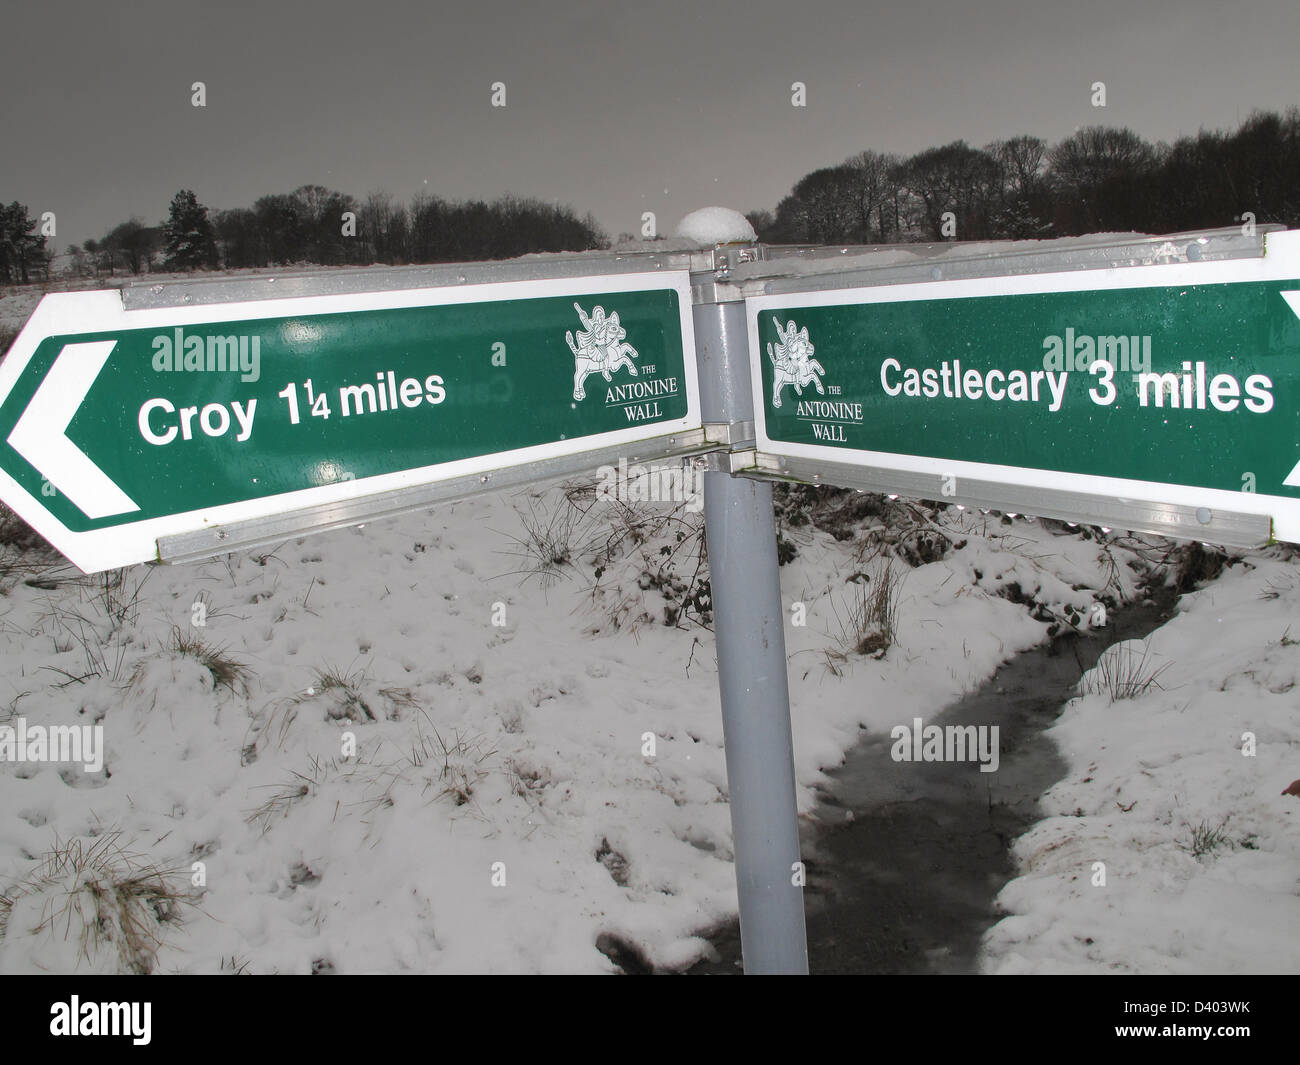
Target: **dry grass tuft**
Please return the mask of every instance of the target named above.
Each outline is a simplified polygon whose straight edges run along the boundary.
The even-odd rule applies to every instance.
[[[120,833],[114,832],[91,840],[75,839],[48,852],[40,868],[8,895],[0,895],[0,939],[22,931],[33,935],[44,933],[77,941],[79,955],[91,963],[105,950],[115,950],[118,971],[145,975],[154,971],[167,931],[182,922],[183,907],[193,902],[172,884],[174,879],[184,876],[183,871],[164,869],[120,847]],[[14,929],[12,920],[15,908],[26,900],[39,901],[39,923],[31,929]]]

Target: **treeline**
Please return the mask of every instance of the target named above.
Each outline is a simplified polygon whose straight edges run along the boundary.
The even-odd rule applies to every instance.
[[[774,209],[749,213],[760,239],[774,243],[867,244],[918,241],[1045,238],[1104,231],[1169,232],[1234,225],[1250,220],[1300,226],[1300,109],[1285,113],[1255,112],[1235,132],[1204,131],[1169,144],[1147,142],[1129,129],[1089,126],[1052,146],[1036,136],[1019,136],[974,149],[961,140],[905,158],[866,150],[835,166],[812,171]]]
[[[498,259],[539,252],[582,251],[609,246],[607,238],[590,214],[580,219],[570,208],[533,199],[508,196],[489,201],[453,201],[430,195],[418,195],[407,205],[382,192],[371,193],[361,203],[349,195],[317,185],[304,185],[290,193],[262,196],[251,207],[211,211],[189,190],[180,190],[171,202],[166,222],[150,227],[137,217],[114,227],[101,239],[67,247],[71,272],[84,276],[176,270],[254,268],[300,264],[341,265],[410,264]]]
[[[345,195],[317,186],[304,186],[290,194],[262,197],[251,208],[220,211],[213,221],[215,244],[224,267],[257,267],[302,262],[329,265],[382,263],[408,264],[502,259],[535,252],[581,251],[608,246],[607,238],[590,215],[580,220],[570,208],[509,196],[490,201],[451,201],[432,195],[418,195],[407,205],[382,192],[371,193],[360,203]]]
[[[976,148],[959,141],[904,157],[867,150],[803,177],[775,209],[748,213],[760,239],[771,243],[870,244],[918,241],[1045,238],[1101,231],[1169,232],[1256,222],[1300,227],[1300,110],[1254,113],[1233,132],[1203,131],[1172,143],[1150,143],[1128,129],[1092,125],[1053,145],[1027,134]],[[160,225],[134,218],[116,226],[99,239],[67,247],[71,272],[83,275],[315,264],[330,265],[407,264],[502,259],[535,252],[592,250],[610,246],[591,214],[579,218],[571,208],[525,198],[455,201],[422,193],[406,204],[381,191],[361,199],[317,185],[304,185],[289,193],[263,196],[250,207],[211,212],[187,189],[177,193]],[[54,253],[23,204],[0,205],[0,282],[21,283],[48,277]]]

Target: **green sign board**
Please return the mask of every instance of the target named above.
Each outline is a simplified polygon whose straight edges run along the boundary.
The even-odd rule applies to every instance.
[[[320,296],[127,311],[117,291],[49,295],[42,301],[0,369],[0,495],[84,570],[155,558],[158,537],[655,438],[700,427],[687,272]]]
[[[1278,539],[1300,540],[1300,248],[1290,234],[1276,234],[1262,259],[1152,266],[771,295],[747,301],[759,453],[937,476],[935,496],[960,495],[961,478],[1050,490],[1270,515]]]

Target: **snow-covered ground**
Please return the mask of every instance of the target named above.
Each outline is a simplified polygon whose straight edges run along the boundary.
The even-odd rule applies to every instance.
[[[643,576],[675,536],[669,526],[595,573],[595,547],[611,526],[600,502],[582,518],[562,490],[478,498],[359,529],[291,540],[277,548],[186,567],[133,567],[115,584],[58,569],[7,581],[0,646],[4,661],[0,716],[13,723],[102,724],[106,755],[102,771],[44,764],[1,765],[0,868],[15,903],[0,950],[0,971],[116,969],[125,963],[111,942],[83,948],[65,905],[81,878],[66,868],[34,891],[46,854],[73,841],[147,865],[176,871],[180,921],[161,921],[157,971],[609,972],[602,935],[633,944],[656,966],[680,968],[707,952],[697,933],[735,913],[713,633],[692,624],[663,625],[664,597]],[[781,573],[786,599],[806,606],[807,624],[787,626],[800,811],[812,810],[816,786],[860,733],[932,714],[1018,650],[1043,640],[1048,625],[1011,600],[1027,595],[1064,617],[1085,613],[1097,593],[1135,590],[1127,550],[1038,525],[949,510],[942,527],[958,546],[942,560],[903,570],[896,641],[882,659],[854,654],[844,646],[863,572],[880,580],[882,561],[863,559],[860,545],[803,526],[785,530],[799,554]],[[574,563],[547,574],[529,574],[528,527],[567,531]]]
[[[1084,694],[1070,704],[1050,734],[1069,761],[1069,774],[1044,797],[1049,816],[1016,842],[1015,852],[1022,875],[1005,886],[998,901],[1009,914],[985,938],[987,972],[1295,973],[1300,957],[1300,798],[1280,793],[1300,774],[1300,573],[1292,562],[1252,556],[1180,602],[1178,615],[1144,641],[1116,645],[1083,682]],[[1114,685],[1101,675],[1107,667],[1111,679],[1155,677],[1151,686],[1133,698],[1111,699]]]

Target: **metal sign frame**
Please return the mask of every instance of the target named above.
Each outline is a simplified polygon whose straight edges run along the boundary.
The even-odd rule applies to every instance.
[[[746,475],[843,486],[1171,536],[1246,547],[1263,545],[1274,538],[1300,542],[1300,499],[1014,466],[773,440],[767,433],[766,403],[759,363],[759,318],[771,308],[821,307],[967,299],[991,295],[1084,292],[1235,282],[1289,280],[1300,276],[1300,233],[1274,234],[1266,254],[1267,231],[1250,236],[1230,230],[1142,240],[1094,241],[1065,251],[1030,250],[1003,257],[991,253],[923,264],[889,264],[876,268],[761,281],[757,293],[747,291],[747,319],[756,421],[754,453],[741,471]]]

